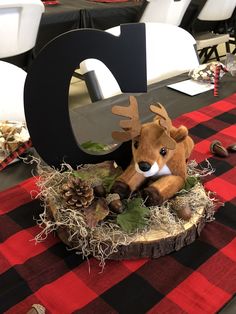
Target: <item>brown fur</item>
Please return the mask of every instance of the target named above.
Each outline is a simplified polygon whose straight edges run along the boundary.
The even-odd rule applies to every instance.
[[[138,136],[132,139],[132,147],[133,159],[131,164],[117,180],[113,186],[112,191],[117,192],[123,197],[126,197],[129,193],[137,190],[147,181],[152,181],[142,192],[143,197],[147,199],[147,205],[159,205],[164,201],[174,196],[182,187],[185,181],[187,173],[186,165],[186,161],[189,157],[194,145],[193,141],[188,135],[188,131],[186,127],[182,126],[175,128],[172,124],[165,109],[158,103],[158,107],[151,105],[150,109],[157,114],[153,121],[142,125]],[[144,162],[153,165],[156,161],[160,171],[166,164],[169,169],[171,174],[161,176],[156,178],[156,176],[146,178],[143,174],[136,171],[135,165],[141,162]],[[164,157],[160,153],[162,148],[165,148],[167,153]]]

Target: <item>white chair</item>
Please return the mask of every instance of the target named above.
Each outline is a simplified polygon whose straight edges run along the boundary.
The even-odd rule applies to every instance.
[[[44,11],[44,6],[40,0],[0,0],[0,58],[5,58],[17,55],[26,52],[34,47],[42,14]],[[23,94],[26,72],[20,68],[14,65],[4,61],[0,61],[0,120],[14,120],[23,121],[25,120],[24,109]]]
[[[226,21],[230,19],[236,7],[236,0],[207,0],[205,4],[198,15],[197,19],[201,21]],[[222,34],[218,34],[211,31],[200,33],[194,35],[197,44],[197,48],[200,52],[199,55],[200,59],[203,55],[204,57],[203,63],[207,62],[210,58],[214,51],[217,60],[219,60],[219,54],[218,56],[217,46],[220,44],[224,44],[228,43],[230,39],[230,35],[228,33]]]
[[[140,22],[152,22],[167,23],[172,24],[178,26],[180,25],[184,15],[191,1],[192,0],[178,0],[180,1],[172,0],[147,0],[148,2],[146,7],[140,19]]]
[[[198,56],[195,47],[196,42],[190,33],[179,27],[170,24],[158,23],[145,23],[146,35],[146,53],[147,79],[148,85],[186,72],[198,66],[199,62]],[[96,59],[85,59],[80,65],[81,73],[89,78],[88,74],[92,72],[92,79],[88,82],[86,82],[92,101],[111,97],[122,93],[118,84],[111,72],[102,62]],[[117,26],[106,31],[114,35],[119,36],[120,32],[120,26]],[[175,47],[174,52],[173,51],[172,47]],[[167,36],[169,40],[166,41]]]

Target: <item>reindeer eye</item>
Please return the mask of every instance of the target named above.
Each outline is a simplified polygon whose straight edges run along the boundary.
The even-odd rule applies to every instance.
[[[137,149],[139,145],[139,144],[138,140],[134,140],[133,143],[134,148]]]
[[[165,156],[167,153],[167,151],[165,147],[162,147],[160,150],[160,154],[163,156]]]

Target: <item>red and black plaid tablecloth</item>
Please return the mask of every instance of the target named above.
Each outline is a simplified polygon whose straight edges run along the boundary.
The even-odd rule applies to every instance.
[[[21,313],[26,313],[33,303],[40,303],[47,309],[47,313],[63,314],[72,313],[123,313],[127,314],[148,313],[185,313],[198,314],[215,313],[225,305],[234,295],[236,290],[236,155],[232,153],[226,158],[213,157],[209,151],[210,141],[217,139],[225,146],[236,142],[236,94],[199,110],[186,114],[175,120],[176,125],[183,124],[187,126],[196,144],[192,158],[202,163],[207,158],[216,170],[214,174],[207,178],[205,185],[207,189],[217,192],[219,198],[225,202],[225,206],[218,209],[215,216],[216,220],[206,225],[198,239],[192,244],[167,256],[154,260],[145,259],[133,261],[107,261],[105,269],[102,273],[97,260],[90,258],[90,274],[88,262],[83,260],[72,251],[68,251],[59,240],[51,235],[43,242],[36,245],[32,239],[40,231],[34,220],[42,210],[38,200],[31,200],[30,191],[36,189],[34,179],[30,179],[17,186],[0,193],[0,312],[16,314]]]

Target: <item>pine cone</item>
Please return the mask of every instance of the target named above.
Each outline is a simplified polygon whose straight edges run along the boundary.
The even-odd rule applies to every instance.
[[[86,182],[80,179],[81,178],[76,178],[72,177],[74,178],[70,178],[67,182],[63,184],[61,188],[62,190],[62,196],[69,207],[73,209],[85,208],[89,206],[92,202],[94,198],[93,188]]]

